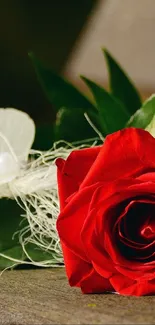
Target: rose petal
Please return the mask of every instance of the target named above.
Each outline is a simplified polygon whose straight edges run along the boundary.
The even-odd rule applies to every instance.
[[[78,190],[79,186],[85,177],[100,151],[101,146],[97,146],[95,147],[94,147],[78,150],[73,151],[69,156],[66,161],[63,159],[59,158],[56,160],[56,164],[58,168],[58,188],[60,201],[60,205],[61,209],[65,206],[65,202],[68,197]]]
[[[94,269],[93,269],[89,275],[89,276],[85,278],[86,279],[82,281],[81,286],[82,292],[85,293],[89,294],[96,293],[110,292],[114,291],[114,290],[111,284],[108,279],[106,279],[98,274]]]
[[[104,249],[100,244],[99,240],[97,239],[97,235],[95,231],[96,227],[96,213],[94,208],[89,214],[81,233],[81,238],[85,248],[87,256],[89,257],[95,269],[99,274],[105,278],[109,278],[114,271],[114,266],[111,261],[111,260]]]
[[[143,264],[142,262],[141,267],[139,265],[139,269],[132,269],[124,266],[116,265],[115,268],[117,271],[125,276],[129,277],[131,279],[138,281],[143,280],[141,279],[151,280],[155,278],[155,265],[151,265]]]
[[[121,274],[114,274],[109,280],[111,284],[115,290],[116,292],[124,294],[122,293],[124,293],[126,288],[126,291],[130,290],[130,292],[131,292],[131,289],[128,288],[132,288],[135,283],[136,285],[136,281],[135,281],[131,279],[126,276],[124,276]],[[129,293],[131,294],[132,294],[132,293]]]
[[[149,181],[155,182],[155,170],[152,172],[147,172],[141,175],[136,179],[138,179],[144,182]]]
[[[92,265],[88,263],[81,259],[70,250],[65,244],[61,243],[63,252],[64,259],[66,270],[67,275],[69,282],[71,286],[76,286],[80,287],[81,280],[82,282],[84,278],[87,277],[92,270]]]
[[[151,281],[143,280],[138,281],[134,281],[124,276],[117,274],[119,275],[114,275],[114,276],[110,278],[110,282],[117,292],[123,295],[131,295],[138,296],[155,294],[155,280]]]
[[[76,193],[76,194],[69,202],[59,215],[58,217],[57,224],[57,228],[61,241],[66,244],[69,248],[75,252],[78,256],[86,261],[89,261],[87,256],[86,256],[80,234],[85,220],[87,216],[89,204],[91,200],[93,194],[98,184],[96,184],[86,189],[84,189],[79,192]]]
[[[129,128],[114,133],[106,137],[106,139],[95,161],[81,185],[81,188],[93,184],[99,180],[102,181],[113,181],[119,178],[121,178],[139,175],[143,170],[148,169],[155,168],[155,140],[148,132],[141,129]]]

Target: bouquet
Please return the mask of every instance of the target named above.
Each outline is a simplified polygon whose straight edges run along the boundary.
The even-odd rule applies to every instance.
[[[82,76],[83,80],[87,85],[95,98],[92,102],[82,94],[71,84],[46,67],[31,53],[31,57],[39,80],[46,95],[55,108],[56,112],[56,121],[52,124],[53,134],[53,147],[46,152],[31,148],[35,133],[35,127],[33,122],[25,113],[12,109],[0,109],[1,118],[0,135],[1,153],[0,192],[4,208],[10,205],[6,199],[10,199],[21,211],[16,213],[16,221],[12,220],[13,226],[11,230],[13,237],[8,237],[12,246],[7,243],[7,226],[12,218],[5,219],[1,242],[0,262],[1,268],[13,267],[20,263],[42,266],[65,266],[70,285],[80,287],[84,293],[94,293],[113,292],[125,295],[146,295],[155,293],[155,243],[155,159],[154,154],[155,136],[155,96],[153,95],[143,103],[138,92],[129,78],[107,50],[104,51],[110,77],[110,88],[109,92],[99,85]]]

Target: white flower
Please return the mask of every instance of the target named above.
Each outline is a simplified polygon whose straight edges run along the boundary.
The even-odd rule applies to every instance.
[[[33,143],[35,135],[35,125],[33,121],[29,116],[29,115],[23,112],[16,109],[10,108],[2,109],[1,107],[0,112],[0,185],[10,182],[20,174],[20,169],[24,163],[28,160],[29,151]]]

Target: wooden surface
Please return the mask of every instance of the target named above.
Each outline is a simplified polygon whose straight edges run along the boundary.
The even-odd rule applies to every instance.
[[[82,295],[79,289],[69,287],[65,276],[64,269],[41,269],[39,270],[30,270],[6,271],[0,278],[0,324],[5,324],[9,325],[22,324],[81,324],[155,324],[155,310],[154,306],[155,302],[155,297],[143,297],[139,298],[133,297],[125,297],[113,294],[101,295]]]

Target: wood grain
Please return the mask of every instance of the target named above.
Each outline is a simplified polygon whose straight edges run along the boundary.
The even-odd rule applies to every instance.
[[[138,298],[134,297],[125,297],[113,294],[91,295],[83,295],[79,289],[69,287],[65,274],[64,269],[42,269],[38,270],[24,270],[8,271],[4,272],[0,279],[0,324],[14,325],[31,324],[84,324],[155,324],[155,311],[154,309],[155,297],[142,297]]]

